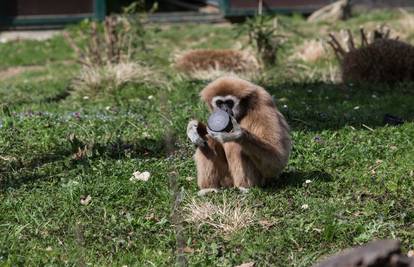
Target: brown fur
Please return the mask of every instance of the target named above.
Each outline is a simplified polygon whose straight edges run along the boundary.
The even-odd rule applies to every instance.
[[[208,146],[197,148],[195,158],[198,174],[198,185],[201,189],[233,186],[246,188],[252,186],[263,185],[271,179],[277,178],[287,163],[291,148],[291,142],[289,134],[289,127],[285,119],[276,107],[270,94],[260,87],[244,80],[233,77],[222,77],[211,83],[201,91],[201,98],[212,110],[211,101],[214,96],[221,96],[232,95],[238,97],[245,106],[246,110],[238,121],[244,133],[240,140],[221,144],[206,135]]]
[[[244,72],[251,71],[253,66],[258,69],[258,64],[256,60],[251,56],[246,53],[241,51],[229,50],[193,50],[186,53],[181,56],[176,60],[175,67],[179,70],[185,73],[190,73],[195,71],[216,69],[220,69],[225,71],[240,72]]]

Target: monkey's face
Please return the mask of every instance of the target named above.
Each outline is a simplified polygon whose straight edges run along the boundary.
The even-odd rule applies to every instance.
[[[213,97],[211,104],[212,108],[213,108],[213,112],[218,110],[222,110],[229,114],[231,116],[235,117],[236,119],[240,119],[241,115],[240,104],[240,99],[232,95],[229,95],[225,96],[217,96]]]

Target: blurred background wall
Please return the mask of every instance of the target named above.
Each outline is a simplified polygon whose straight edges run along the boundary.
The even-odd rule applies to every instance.
[[[58,27],[68,23],[77,22],[86,18],[102,20],[107,14],[118,13],[122,12],[123,7],[130,5],[135,0],[75,0],[67,1],[45,0],[4,0],[0,2],[0,27],[4,28],[11,27]],[[166,22],[170,17],[173,22],[180,18],[174,18],[174,12],[194,12],[202,14],[209,13],[214,13],[219,14],[224,17],[233,17],[251,15],[255,13],[258,4],[258,0],[158,0],[158,6],[157,13],[163,15]],[[299,13],[308,14],[324,5],[331,3],[333,0],[263,0],[263,9],[265,12],[278,13]],[[399,7],[410,8],[414,6],[414,0],[353,0],[356,9],[389,8],[395,8]],[[144,0],[142,2],[148,11],[156,1],[154,0]]]

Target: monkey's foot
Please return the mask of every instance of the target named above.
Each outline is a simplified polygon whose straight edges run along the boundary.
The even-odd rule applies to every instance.
[[[199,195],[197,196],[204,196],[208,194],[215,193],[219,192],[218,191],[218,189],[214,188],[207,188],[199,190],[197,194]]]
[[[249,193],[250,189],[249,188],[241,187],[237,187],[237,188],[242,194],[246,194]]]

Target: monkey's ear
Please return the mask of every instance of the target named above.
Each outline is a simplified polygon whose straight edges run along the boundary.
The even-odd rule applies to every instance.
[[[245,107],[249,109],[254,108],[258,98],[257,92],[253,91],[252,91],[247,94],[241,99],[241,104]]]

